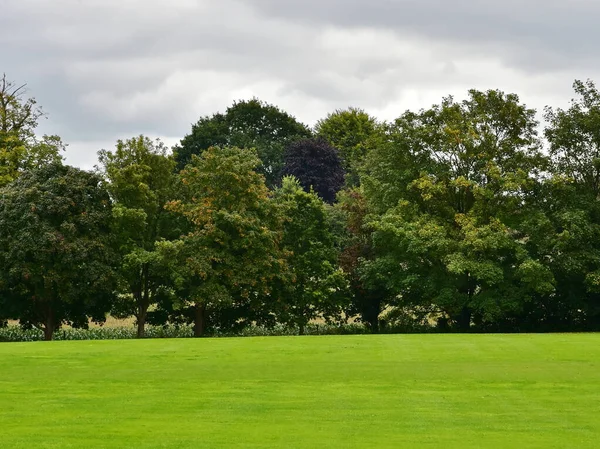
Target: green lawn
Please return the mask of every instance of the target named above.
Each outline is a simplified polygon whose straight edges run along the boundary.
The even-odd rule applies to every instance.
[[[432,335],[288,337],[71,342],[0,344],[0,448],[263,448],[435,448],[598,448],[600,437],[600,334],[557,335]]]

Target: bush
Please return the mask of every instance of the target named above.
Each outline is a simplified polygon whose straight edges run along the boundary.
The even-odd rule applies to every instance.
[[[78,329],[65,327],[56,331],[53,339],[58,341],[75,340],[111,340],[136,339],[136,329],[132,327],[97,327],[86,329]],[[278,324],[272,327],[250,326],[235,332],[216,329],[206,337],[251,337],[274,336],[293,336],[298,335],[298,328]],[[363,324],[353,323],[341,325],[319,324],[308,324],[305,329],[305,335],[337,335],[368,334],[369,330]],[[0,328],[0,342],[17,342],[40,341],[44,339],[43,331],[36,329],[25,329],[15,325]],[[192,325],[169,325],[165,326],[146,326],[145,338],[192,338],[194,334]],[[381,330],[385,333],[406,333],[407,329],[389,326]],[[418,332],[427,331],[423,328],[408,330]]]
[[[63,328],[56,331],[53,336],[54,340],[109,340],[132,339],[136,338],[136,329],[132,327],[101,327],[86,329]],[[12,325],[4,328],[0,328],[0,342],[13,342],[42,341],[44,336],[42,331],[38,329],[31,329],[27,330],[20,327]],[[189,326],[148,326],[146,329],[146,338],[172,338],[193,337],[193,329]]]

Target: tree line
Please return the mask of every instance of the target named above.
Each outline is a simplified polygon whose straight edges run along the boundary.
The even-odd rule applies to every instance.
[[[469,91],[465,101],[447,97],[426,110],[406,111],[395,120],[385,123],[357,108],[334,111],[310,128],[279,108],[256,99],[236,102],[223,112],[200,118],[173,149],[144,135],[118,141],[113,149],[99,151],[96,169],[88,171],[66,165],[62,157],[64,145],[58,136],[36,136],[36,127],[44,113],[23,87],[2,77],[0,87],[0,326],[17,319],[24,328],[43,328],[46,340],[63,325],[86,328],[91,321],[102,323],[108,315],[136,318],[138,337],[143,337],[146,324],[193,324],[195,336],[253,326],[290,325],[302,333],[309,322],[318,318],[329,323],[362,322],[372,333],[388,328],[430,327],[440,331],[583,331],[600,329],[600,94],[592,81],[574,83],[575,96],[567,109],[546,107],[540,124],[534,110],[521,103],[518,96],[497,90]]]

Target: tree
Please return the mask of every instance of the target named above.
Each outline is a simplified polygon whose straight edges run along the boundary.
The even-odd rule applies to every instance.
[[[545,118],[548,124],[545,130],[545,135],[551,147],[549,147],[555,173],[567,177],[581,189],[591,193],[600,199],[600,135],[597,130],[600,122],[600,94],[591,80],[584,82],[576,80],[573,85],[575,91],[581,98],[572,100],[569,110],[546,108],[545,113]]]
[[[286,323],[297,325],[302,336],[309,321],[318,317],[329,319],[340,319],[347,294],[347,282],[343,273],[337,265],[338,252],[334,245],[334,239],[325,204],[312,192],[305,192],[298,181],[292,177],[284,177],[281,188],[276,191],[275,198],[282,207],[285,215],[283,247],[288,253],[287,261],[293,280],[284,283],[278,292],[280,300],[279,320]]]
[[[114,266],[115,260],[111,237],[111,206],[108,194],[103,187],[101,178],[94,174],[75,168],[53,163],[32,171],[23,173],[17,180],[0,190],[0,261],[2,265],[0,288],[1,309],[11,318],[19,320],[23,326],[35,326],[43,329],[46,341],[52,339],[53,332],[65,323],[78,327],[88,327],[88,316],[97,322],[102,322],[111,305],[115,286]]]
[[[369,214],[368,204],[362,189],[358,187],[342,190],[338,196],[339,200],[334,207],[338,212],[343,228],[341,241],[339,262],[349,282],[350,300],[345,311],[348,316],[359,316],[360,321],[364,323],[372,333],[378,333],[380,328],[380,315],[384,309],[392,304],[393,300],[386,286],[387,282],[385,278],[386,272],[377,273],[373,270],[365,270],[376,258],[372,240],[373,229],[368,225],[367,218]],[[367,277],[362,274],[374,274],[378,275]]]
[[[344,172],[338,155],[338,151],[322,138],[315,139],[302,139],[291,144],[286,148],[284,165],[282,173],[285,176],[295,176],[307,193],[312,188],[316,194],[326,202],[330,204],[334,202],[338,191],[344,186]]]
[[[538,208],[543,214],[543,232],[537,232],[531,242],[539,253],[543,255],[557,282],[556,293],[553,299],[553,316],[547,318],[559,326],[569,326],[581,329],[600,329],[600,134],[600,94],[591,79],[585,82],[576,80],[573,85],[577,98],[572,100],[568,110],[545,108],[545,118],[547,122],[545,134],[549,144],[549,153],[552,161],[551,172],[553,176],[546,184],[545,189],[540,195]]]
[[[201,117],[197,123],[193,125],[191,133],[184,137],[175,150],[175,158],[177,162],[177,169],[181,171],[191,160],[193,155],[200,155],[209,148],[215,146],[224,147],[255,148],[261,164],[256,170],[265,176],[267,187],[274,187],[280,180],[284,149],[289,143],[299,139],[308,137],[312,134],[309,129],[290,115],[276,107],[255,99],[236,102],[226,110],[225,114],[218,113],[211,116]]]
[[[121,302],[121,307],[126,315],[132,314],[136,317],[138,338],[144,337],[144,328],[150,306],[157,301],[157,296],[163,293],[169,282],[169,277],[165,271],[163,253],[156,245],[163,239],[178,239],[177,225],[172,214],[165,210],[165,205],[173,198],[175,177],[173,173],[174,162],[167,154],[167,149],[161,141],[154,142],[146,137],[140,136],[125,141],[119,140],[114,151],[103,150],[98,153],[103,173],[108,182],[107,187],[114,205],[113,212],[115,223],[114,232],[117,239],[122,260],[119,272],[125,288],[125,296]]]
[[[370,276],[385,274],[391,289],[398,293],[403,304],[434,304],[458,329],[467,330],[473,322],[480,325],[521,309],[532,295],[550,293],[555,279],[545,265],[529,253],[524,243],[529,238],[519,226],[526,217],[525,204],[538,179],[538,174],[547,168],[536,132],[535,112],[520,104],[517,96],[496,91],[482,92],[471,90],[467,100],[457,103],[450,97],[428,110],[406,113],[396,121],[388,144],[375,149],[368,158],[364,186],[368,201],[376,215],[371,220],[377,257],[370,267]]]
[[[60,162],[62,158],[60,152],[64,150],[64,145],[58,136],[49,136],[45,135],[39,140],[35,134],[39,119],[45,116],[34,98],[24,98],[26,85],[18,85],[8,80],[4,74],[0,80],[0,186],[5,185],[15,179],[23,171],[33,169],[52,162]]]
[[[584,331],[600,329],[600,293],[597,288],[598,270],[600,266],[600,251],[597,243],[600,239],[600,227],[598,223],[600,216],[600,210],[593,194],[582,194],[579,186],[563,176],[555,174],[540,184],[526,205],[527,213],[520,228],[528,238],[523,243],[530,256],[540,261],[553,275],[555,287],[551,293],[534,295],[524,308],[516,313],[510,314],[490,328],[494,330],[507,331]]]
[[[339,151],[342,164],[347,174],[346,183],[350,186],[360,185],[359,173],[367,153],[383,141],[385,127],[374,118],[361,109],[355,108],[349,108],[345,110],[337,110],[318,122],[315,128],[316,134],[326,140]]]
[[[282,233],[281,215],[271,198],[263,176],[256,171],[260,161],[253,150],[225,147],[221,148],[211,147],[199,156],[193,156],[192,161],[180,175],[186,192],[183,198],[172,202],[168,208],[185,216],[190,223],[191,231],[183,237],[180,252],[179,291],[182,301],[194,308],[195,336],[203,335],[207,327],[207,315],[213,310],[228,306],[235,302],[251,301],[253,294],[267,294],[270,280],[284,272],[286,268],[284,255],[280,248]]]

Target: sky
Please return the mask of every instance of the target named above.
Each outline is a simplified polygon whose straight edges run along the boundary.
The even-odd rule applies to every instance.
[[[40,124],[40,133],[59,134],[68,145],[67,163],[89,169],[96,164],[98,150],[114,148],[116,140],[144,134],[174,146],[200,117],[224,110],[234,101],[255,97],[276,105],[310,126],[336,109],[359,107],[383,120],[393,120],[405,111],[428,107],[450,94],[462,100],[469,89],[497,89],[518,94],[522,102],[541,111],[547,105],[566,107],[573,96],[572,84],[575,79],[600,80],[600,62],[596,48],[600,38],[600,1],[589,0],[160,0],[0,0],[0,72],[17,83],[27,83],[29,95],[36,98],[49,117]]]

